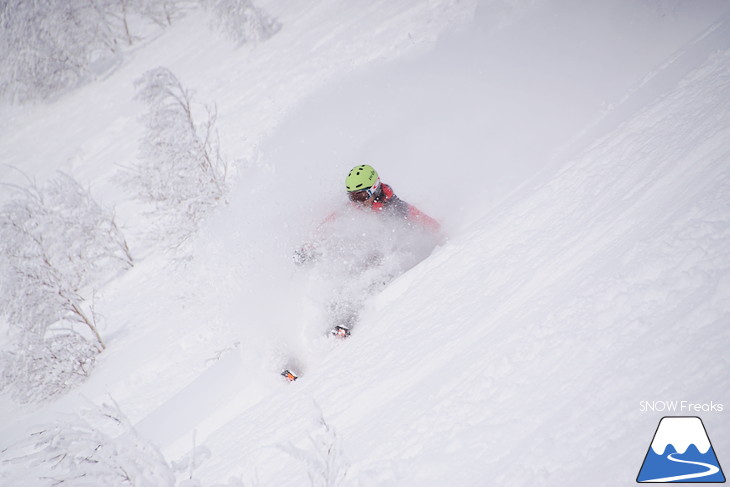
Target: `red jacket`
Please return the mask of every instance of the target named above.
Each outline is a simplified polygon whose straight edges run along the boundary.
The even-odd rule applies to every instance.
[[[390,213],[401,217],[408,222],[412,222],[431,232],[436,235],[440,235],[440,225],[438,221],[432,218],[415,207],[397,197],[390,186],[382,184],[382,192],[376,198],[370,208],[365,207],[358,203],[352,203],[352,205],[359,209]],[[302,264],[315,258],[317,253],[315,243],[308,243],[294,253],[294,259],[297,264]],[[319,225],[318,229],[339,217],[337,212],[333,212]]]
[[[415,223],[426,229],[436,233],[440,232],[440,223],[417,208],[400,199],[388,184],[381,184],[382,192],[374,201],[370,208],[365,207],[358,203],[353,202],[351,203],[355,208],[365,210],[367,209],[378,212],[385,212],[401,216],[404,220]],[[338,212],[332,212],[320,225],[320,227],[338,218]]]
[[[438,232],[441,228],[439,222],[421,211],[414,206],[400,199],[394,192],[390,186],[386,184],[382,184],[382,192],[374,201],[371,208],[374,211],[392,212],[394,214],[400,215],[406,220],[417,224],[425,228],[434,232]]]

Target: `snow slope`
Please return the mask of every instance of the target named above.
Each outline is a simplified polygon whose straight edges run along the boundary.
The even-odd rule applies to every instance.
[[[90,180],[109,199],[117,198],[132,233],[143,224],[113,184],[114,164],[134,157],[137,132],[130,82],[144,70],[164,62],[204,99],[218,101],[223,147],[242,159],[232,200],[204,226],[190,261],[175,265],[154,253],[103,291],[99,306],[106,320],[109,346],[89,383],[53,404],[27,410],[3,400],[2,448],[58,413],[111,394],[145,435],[174,460],[190,448],[193,432],[212,454],[195,475],[206,485],[234,478],[259,485],[306,485],[323,475],[338,485],[609,485],[633,483],[661,414],[640,412],[641,400],[677,399],[727,404],[730,287],[730,19],[724,2],[560,2],[456,2],[380,2],[359,8],[328,2],[306,7],[294,2],[267,5],[286,27],[266,44],[236,51],[200,28],[200,20],[190,18],[138,52],[122,70],[51,105],[11,111],[13,123],[4,122],[0,143],[11,162],[42,178],[58,165]],[[366,304],[357,330],[346,343],[332,343],[311,332],[317,313],[306,293],[312,276],[290,265],[290,254],[340,199],[340,182],[352,164],[371,161],[401,196],[442,220],[450,239]],[[701,414],[721,464],[730,447],[724,411]],[[307,367],[302,381],[286,385],[276,375],[277,359],[296,354]],[[41,152],[32,149],[33,134],[61,131]],[[441,34],[437,46],[405,56],[410,47],[427,46]],[[80,118],[103,99],[109,110]]]

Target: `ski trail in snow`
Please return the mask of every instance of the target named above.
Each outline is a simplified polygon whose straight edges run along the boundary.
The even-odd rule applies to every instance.
[[[696,465],[708,468],[707,471],[698,473],[681,475],[677,476],[654,479],[643,481],[644,482],[657,482],[655,483],[671,482],[699,478],[709,476],[719,472],[719,468],[713,465],[705,463],[679,459],[673,457],[678,453],[673,453],[667,456],[667,459],[674,462],[687,464]]]
[[[240,381],[240,354],[235,350],[225,354],[185,387],[151,412],[135,424],[135,428],[146,437],[152,438],[160,445],[167,446],[194,430],[189,425],[198,425],[210,412],[231,399],[239,390],[235,387],[230,387]]]

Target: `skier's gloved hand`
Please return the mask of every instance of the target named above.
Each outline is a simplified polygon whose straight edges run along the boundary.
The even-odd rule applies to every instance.
[[[314,245],[308,243],[303,245],[300,249],[294,251],[293,260],[296,265],[302,265],[312,261],[316,260],[319,255]]]
[[[294,251],[293,256],[293,260],[296,265],[302,265],[306,263],[309,259],[304,249],[299,249]]]

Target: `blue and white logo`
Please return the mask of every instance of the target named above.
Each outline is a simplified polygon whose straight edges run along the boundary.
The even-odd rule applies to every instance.
[[[726,480],[701,419],[697,417],[664,417],[660,421],[637,478],[637,482],[644,483],[694,482],[699,483],[722,483]]]

